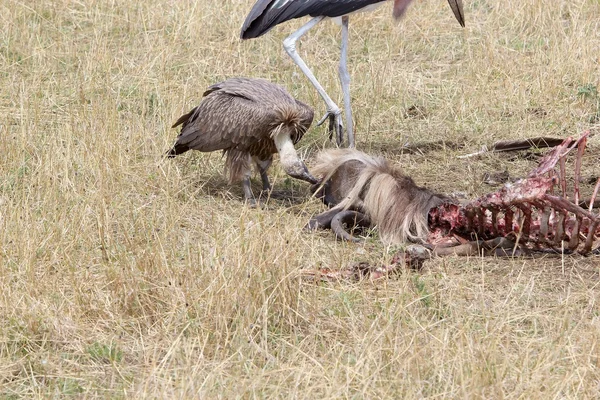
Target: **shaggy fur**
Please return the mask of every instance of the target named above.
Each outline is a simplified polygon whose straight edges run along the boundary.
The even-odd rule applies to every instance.
[[[403,174],[399,167],[393,166],[381,157],[373,157],[354,149],[334,149],[321,152],[313,169],[314,175],[322,177],[321,191],[317,195],[322,195],[325,202],[340,210],[353,209],[364,213],[370,218],[372,225],[376,225],[384,242],[391,244],[399,244],[407,241],[424,242],[429,234],[428,225],[428,213],[430,209],[439,205],[448,200],[445,196],[417,186],[411,178]]]

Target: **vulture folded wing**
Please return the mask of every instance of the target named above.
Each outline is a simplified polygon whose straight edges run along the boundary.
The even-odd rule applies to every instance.
[[[307,106],[300,108],[297,102],[281,87],[262,79],[232,78],[208,88],[200,105],[179,119],[175,125],[182,124],[182,130],[173,149],[182,149],[178,154],[189,149],[193,149],[206,152],[236,148],[236,149],[266,156],[276,151],[271,139],[271,132],[282,122],[281,109],[298,108],[298,113],[303,115],[304,123],[309,119],[306,130],[312,121],[312,110]]]

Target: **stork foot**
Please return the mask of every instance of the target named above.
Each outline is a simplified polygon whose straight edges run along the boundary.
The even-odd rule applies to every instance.
[[[329,132],[329,139],[332,140],[335,134],[336,144],[340,147],[343,143],[344,133],[344,129],[341,114],[341,110],[336,111],[327,111],[326,113],[317,124],[317,126],[321,126],[327,119],[329,122],[328,130]]]

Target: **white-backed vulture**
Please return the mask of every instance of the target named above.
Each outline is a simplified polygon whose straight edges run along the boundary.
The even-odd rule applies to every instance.
[[[204,93],[200,104],[175,122],[174,127],[182,125],[181,131],[172,149],[167,154],[170,158],[192,149],[204,152],[223,150],[230,183],[242,181],[245,199],[251,203],[255,203],[250,183],[252,161],[257,165],[263,184],[263,190],[271,190],[267,170],[272,162],[273,154],[278,152],[284,169],[290,176],[312,183],[316,182],[296,153],[294,146],[302,137],[311,124],[314,116],[313,110],[307,105],[295,99],[282,87],[266,80],[240,77],[230,79],[210,86]]]

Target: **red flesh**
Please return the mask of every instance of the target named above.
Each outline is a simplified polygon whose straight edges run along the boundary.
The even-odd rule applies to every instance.
[[[501,189],[463,205],[447,203],[433,209],[429,213],[429,222],[430,234],[427,240],[427,244],[446,247],[460,244],[457,237],[467,240],[487,240],[499,237],[508,237],[517,241],[520,245],[530,249],[558,249],[565,248],[585,254],[590,253],[592,247],[600,233],[600,215],[579,207],[579,182],[581,161],[589,132],[585,132],[578,140],[569,138],[546,155],[528,177],[513,184],[506,185]],[[566,195],[565,156],[577,146],[575,165],[573,202]],[[553,195],[555,186],[559,186],[562,196]],[[555,171],[555,167],[558,162],[560,171]]]

